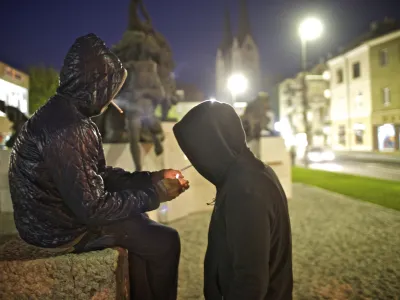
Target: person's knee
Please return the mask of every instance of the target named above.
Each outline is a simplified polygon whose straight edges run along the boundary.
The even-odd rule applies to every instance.
[[[180,242],[180,237],[178,231],[172,228],[168,228],[170,229],[168,230],[165,238],[165,251],[172,255],[179,254],[180,252],[181,245]]]

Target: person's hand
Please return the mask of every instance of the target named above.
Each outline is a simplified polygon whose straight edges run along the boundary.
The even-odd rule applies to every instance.
[[[168,169],[164,169],[153,173],[152,178],[153,182],[156,183],[161,180],[164,179],[179,179],[183,178],[183,177],[182,173],[178,170]]]
[[[189,188],[189,183],[187,180],[183,179],[178,179],[164,178],[156,184],[156,189],[160,199],[160,202],[164,202],[173,200],[186,190]]]
[[[168,179],[179,179],[183,178],[181,171],[172,169],[164,169],[166,170],[162,170],[163,174],[163,178]]]
[[[185,190],[189,189],[190,185],[189,186],[189,181],[183,178],[178,178],[178,179],[180,183],[182,188],[182,192],[187,191]]]

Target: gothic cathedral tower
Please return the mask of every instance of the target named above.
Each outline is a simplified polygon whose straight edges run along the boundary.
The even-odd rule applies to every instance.
[[[218,101],[232,103],[232,97],[227,87],[227,80],[230,75],[237,73],[243,74],[248,80],[249,84],[247,92],[237,97],[235,101],[244,102],[248,102],[254,99],[261,90],[261,85],[260,60],[258,48],[252,34],[246,0],[240,0],[240,6],[239,21],[237,35],[233,37],[231,26],[229,9],[226,7],[224,22],[224,33],[222,41],[217,51],[216,66],[216,96]]]

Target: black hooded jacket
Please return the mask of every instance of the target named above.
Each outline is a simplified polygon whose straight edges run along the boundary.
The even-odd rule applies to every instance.
[[[208,245],[204,268],[204,295],[207,300],[221,299],[228,300],[258,300],[271,299],[275,300],[292,299],[292,256],[290,223],[286,196],[273,170],[254,157],[246,145],[245,136],[240,119],[231,106],[218,102],[206,101],[192,109],[174,128],[176,138],[182,150],[199,173],[216,186],[217,193],[209,230]]]
[[[31,244],[42,247],[53,248],[73,243],[87,232],[96,231],[103,225],[126,219],[133,215],[155,209],[159,206],[159,200],[151,179],[151,174],[147,172],[131,173],[116,168],[106,167],[99,128],[89,118],[101,114],[118,92],[126,78],[126,71],[119,60],[105,45],[103,41],[93,34],[89,34],[76,40],[67,54],[60,75],[60,85],[56,94],[25,123],[11,153],[9,172],[9,182],[14,211],[16,226],[22,239]],[[125,190],[121,187],[131,186],[131,190]]]

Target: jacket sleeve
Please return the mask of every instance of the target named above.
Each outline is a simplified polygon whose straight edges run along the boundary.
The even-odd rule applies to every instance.
[[[111,192],[106,190],[103,179],[98,171],[99,139],[89,124],[83,122],[73,125],[52,137],[51,142],[45,147],[44,156],[46,164],[56,188],[67,205],[76,216],[78,220],[84,224],[95,226],[107,224],[126,219],[133,215],[156,209],[159,205],[159,198],[157,194],[155,186],[147,186],[140,189],[136,187],[119,191]]]
[[[154,175],[150,172],[129,172],[124,170],[120,168],[115,168],[108,166],[102,174],[103,179],[106,190],[110,192],[115,192],[127,189],[142,189],[146,187],[151,187],[153,184],[152,176]]]
[[[255,192],[249,191],[232,191],[228,197],[226,204],[226,219],[227,241],[232,254],[233,262],[233,278],[228,291],[227,300],[241,300],[245,299],[262,300],[267,293],[269,281],[270,230],[270,218],[267,207],[268,203],[265,200],[266,195],[261,196]]]
[[[140,189],[151,186],[154,182],[152,181],[155,179],[152,172],[128,172],[121,168],[115,168],[110,166],[106,166],[106,162],[104,152],[101,141],[102,138],[99,130],[96,124],[93,123],[93,128],[97,137],[98,142],[97,143],[99,152],[98,155],[98,162],[99,172],[102,177],[104,181],[105,189],[110,192],[117,192],[122,190],[136,188]]]

